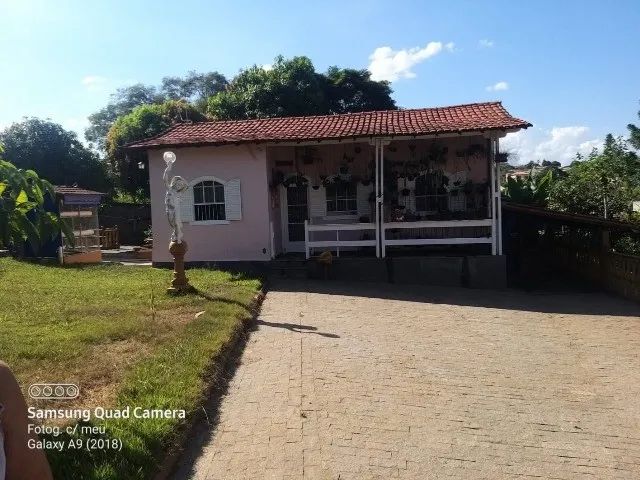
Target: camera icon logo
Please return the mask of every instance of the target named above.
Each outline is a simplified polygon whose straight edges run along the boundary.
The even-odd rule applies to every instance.
[[[79,396],[80,390],[78,386],[74,384],[41,383],[40,383],[30,385],[28,390],[29,396],[34,399],[41,400],[68,400],[77,398]]]

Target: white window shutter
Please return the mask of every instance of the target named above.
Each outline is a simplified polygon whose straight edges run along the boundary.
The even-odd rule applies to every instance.
[[[371,204],[369,201],[370,195],[373,190],[373,183],[371,182],[366,186],[359,182],[357,184],[357,211],[359,216],[366,216],[371,218]]]
[[[235,220],[241,220],[242,218],[241,196],[240,181],[239,179],[232,179],[225,183],[225,200],[226,220],[234,221]]]
[[[193,188],[194,187],[190,186],[180,194],[180,205],[181,221],[184,223],[188,223],[194,221],[194,205]]]
[[[317,189],[312,188],[314,187],[309,187],[309,214],[310,218],[319,217],[323,217],[327,215],[326,204],[326,190],[324,186],[320,185]]]

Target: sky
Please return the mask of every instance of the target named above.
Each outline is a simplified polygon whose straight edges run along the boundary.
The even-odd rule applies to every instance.
[[[0,129],[27,116],[47,117],[82,136],[89,115],[105,105],[116,88],[140,82],[159,86],[162,77],[196,71],[218,71],[230,78],[243,68],[254,64],[268,66],[276,56],[308,55],[319,72],[333,66],[369,69],[375,79],[390,80],[399,107],[414,108],[500,100],[512,115],[528,120],[535,126],[502,139],[500,149],[513,152],[517,162],[544,159],[569,163],[577,151],[585,153],[602,144],[605,134],[626,135],[626,124],[637,121],[640,107],[640,0],[592,1],[411,1],[351,0],[312,2],[293,1],[105,0],[0,0]]]

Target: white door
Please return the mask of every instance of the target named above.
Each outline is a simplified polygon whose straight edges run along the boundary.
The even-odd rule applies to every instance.
[[[296,186],[281,186],[282,210],[283,246],[284,252],[305,252],[305,242],[304,221],[309,219],[308,202],[308,185],[300,185]]]

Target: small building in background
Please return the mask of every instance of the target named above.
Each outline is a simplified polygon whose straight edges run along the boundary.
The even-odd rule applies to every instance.
[[[529,175],[535,175],[543,170],[541,167],[535,167],[531,168],[527,167],[516,167],[515,169],[504,172],[504,179],[505,181],[511,178],[517,179],[520,178],[525,179],[529,177]]]
[[[101,248],[101,242],[98,209],[102,199],[103,193],[72,186],[55,186],[56,201],[60,218],[68,224],[74,235],[72,244],[63,239],[61,249],[61,263],[98,263],[102,261]]]

